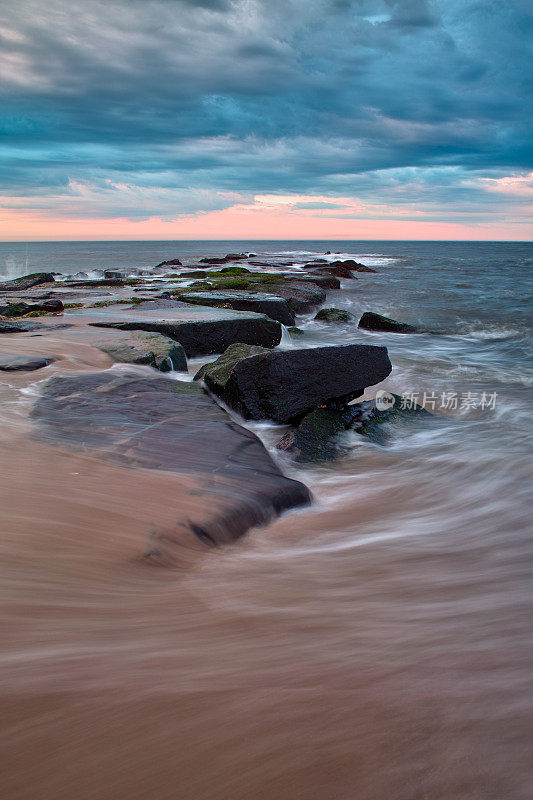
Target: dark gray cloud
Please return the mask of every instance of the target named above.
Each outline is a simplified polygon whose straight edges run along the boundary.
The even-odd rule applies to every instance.
[[[519,0],[307,0],[48,0],[0,1],[1,132],[1,194],[25,197],[30,208],[34,199],[67,195],[82,183],[102,192],[107,181],[151,190],[146,199],[154,213],[170,213],[173,189],[176,202],[195,209],[204,192],[249,195],[258,192],[361,196],[378,203],[385,193],[397,203],[422,203],[448,214],[463,214],[468,206],[491,209],[496,201],[482,180],[533,170],[533,148],[529,131],[532,108],[531,76],[532,6]],[[109,190],[122,212],[132,199],[132,191]],[[113,203],[106,200],[106,213],[113,214]]]

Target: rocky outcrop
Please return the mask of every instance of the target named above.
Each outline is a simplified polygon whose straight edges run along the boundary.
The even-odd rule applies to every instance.
[[[55,360],[52,357],[20,355],[6,352],[0,350],[0,371],[32,371],[40,369],[47,366]]]
[[[216,264],[222,264],[224,263],[248,259],[250,256],[244,253],[238,254],[227,254],[222,257],[209,257],[200,259],[200,263],[209,264],[207,265]]]
[[[373,312],[365,312],[359,321],[358,326],[364,329],[372,331],[388,332],[392,332],[405,334],[410,333],[421,333],[421,329],[409,324],[398,322],[392,319]]]
[[[184,293],[180,294],[180,300],[187,303],[246,311],[250,311],[263,314],[285,325],[293,325],[295,320],[294,315],[285,299],[264,293],[250,293],[242,291],[220,291],[218,292],[204,292]]]
[[[285,276],[286,280],[290,280],[290,283],[297,286],[301,283],[314,284],[319,287],[326,290],[335,290],[340,288],[340,280],[332,275],[323,275],[303,274],[296,277],[287,273]]]
[[[320,268],[320,272],[326,272],[335,277],[339,279],[350,279],[355,280],[356,278],[353,274],[351,270],[344,266],[343,265],[333,266],[328,265]]]
[[[27,303],[23,301],[8,303],[0,305],[0,316],[8,318],[15,317],[19,317],[29,315],[33,315],[37,316],[43,314],[61,313],[64,308],[63,302],[57,298],[36,303]]]
[[[314,319],[321,322],[330,323],[348,323],[354,320],[354,318],[352,314],[346,310],[334,308],[322,308],[316,315]]]
[[[383,380],[392,370],[386,348],[363,345],[349,345],[268,352],[237,360],[228,372],[224,382],[210,380],[209,371],[204,374],[205,384],[228,405],[236,410],[247,419],[270,419],[282,423],[288,422],[320,406],[330,403],[343,405],[362,394],[365,388]]]
[[[190,541],[210,545],[234,541],[252,527],[266,523],[275,515],[310,501],[310,491],[302,484],[283,475],[257,437],[237,424],[194,383],[169,380],[163,377],[114,376],[104,372],[51,379],[47,384],[32,413],[40,437],[60,446],[68,445],[90,451],[101,458],[110,459],[130,468],[155,469],[173,473],[184,482],[179,492],[167,498],[177,511],[175,529],[153,536],[147,556],[152,563],[170,564],[179,559],[180,549]]]
[[[280,323],[262,315],[253,313],[180,304],[167,310],[149,310],[119,306],[99,309],[82,309],[70,312],[65,315],[65,319],[85,319],[89,325],[127,330],[141,330],[159,333],[181,343],[188,357],[221,353],[231,344],[238,342],[258,345],[270,348],[280,343],[282,330]]]
[[[35,273],[24,276],[8,281],[0,282],[0,292],[17,292],[24,291],[38,285],[45,283],[51,283],[55,281],[54,274],[50,273]]]
[[[162,268],[160,267],[175,266],[182,266],[182,262],[178,259],[173,259],[165,261],[164,261],[156,265],[155,269]]]
[[[274,284],[268,287],[271,293],[286,300],[290,309],[296,314],[305,314],[310,312],[318,305],[324,302],[326,298],[326,292],[318,286],[305,282],[300,283],[294,282],[286,283]]]
[[[185,352],[181,344],[161,334],[138,331],[132,331],[127,334],[108,340],[95,342],[95,346],[107,354],[117,362],[135,364],[148,365],[163,372],[176,371],[187,371],[187,362]]]

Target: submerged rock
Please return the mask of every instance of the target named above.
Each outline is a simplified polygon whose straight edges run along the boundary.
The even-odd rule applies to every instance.
[[[44,283],[51,283],[55,281],[54,273],[34,273],[11,280],[0,282],[0,292],[16,292],[23,291]]]
[[[251,527],[264,524],[277,514],[310,501],[310,492],[302,483],[285,477],[273,461],[261,442],[253,433],[238,425],[194,383],[169,380],[163,377],[143,378],[133,375],[118,376],[103,372],[50,379],[33,409],[32,418],[39,424],[39,437],[59,446],[69,445],[91,451],[102,458],[111,459],[127,467],[175,472],[178,492],[168,497],[168,502],[175,510],[176,523],[173,529],[153,536],[148,557],[151,562],[167,564],[178,561],[181,547],[195,543],[216,544],[234,541]]]
[[[363,345],[348,345],[295,350],[267,352],[238,360],[228,372],[223,381],[211,382],[207,371],[203,377],[208,387],[247,419],[271,419],[277,422],[287,422],[322,405],[335,401],[343,404],[361,395],[365,388],[383,380],[392,370],[386,348]]]
[[[51,357],[19,355],[6,352],[0,350],[0,371],[33,371],[47,366],[55,360]]]
[[[343,409],[319,408],[304,416],[298,427],[286,433],[278,443],[277,448],[288,452],[295,461],[304,463],[328,461],[337,457],[343,451],[337,435],[349,428],[353,418],[352,407],[347,406]]]
[[[418,327],[404,323],[398,322],[392,319],[373,312],[365,312],[359,321],[358,326],[366,330],[388,332],[403,333],[418,333],[423,332]]]
[[[107,354],[117,362],[147,365],[151,366],[163,372],[176,371],[187,371],[187,362],[185,352],[181,344],[161,334],[138,331],[132,331],[122,337],[108,341],[95,342],[95,346]]]
[[[401,396],[391,393],[384,393],[393,400],[388,407],[384,408],[373,400],[351,406],[354,414],[352,424],[354,430],[377,444],[385,444],[390,437],[395,427],[410,424],[421,419],[435,419],[434,415],[418,404],[405,401]]]
[[[334,308],[322,308],[316,315],[314,319],[318,321],[329,323],[347,323],[353,321],[354,319],[353,315],[349,312],[347,310]]]
[[[295,322],[293,313],[284,299],[264,293],[253,293],[234,291],[221,291],[217,292],[197,292],[189,293],[185,292],[180,295],[180,300],[184,302],[199,305],[227,308],[246,311],[251,311],[263,314],[285,325],[291,325]]]

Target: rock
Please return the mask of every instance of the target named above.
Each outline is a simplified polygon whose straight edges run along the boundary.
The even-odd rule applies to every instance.
[[[316,275],[310,274],[300,275],[296,277],[287,273],[284,277],[292,283],[297,285],[300,283],[314,284],[323,289],[335,290],[340,288],[340,281],[337,277],[330,275]]]
[[[107,354],[116,361],[121,363],[144,364],[151,366],[163,372],[176,371],[187,371],[187,362],[184,349],[181,345],[173,340],[158,333],[153,333],[138,331],[133,331],[118,340],[95,342],[95,346]]]
[[[23,356],[15,354],[11,354],[4,351],[0,351],[0,371],[33,371],[47,366],[55,360],[51,357],[33,356]]]
[[[182,262],[178,259],[173,259],[165,261],[164,261],[156,265],[155,269],[168,266],[182,266]]]
[[[38,425],[38,436],[61,447],[71,445],[131,468],[161,470],[175,474],[176,492],[168,496],[168,502],[175,510],[176,523],[172,530],[156,533],[153,537],[147,557],[152,563],[169,564],[178,562],[183,545],[198,546],[198,541],[210,545],[232,542],[253,526],[264,524],[277,514],[310,501],[310,492],[304,485],[283,475],[259,440],[253,433],[238,425],[194,383],[169,380],[163,376],[150,378],[102,372],[50,379],[30,415]]]
[[[294,315],[286,300],[266,293],[256,293],[220,291],[221,292],[204,292],[184,293],[180,294],[180,300],[184,302],[199,305],[227,308],[246,311],[252,311],[263,314],[285,325],[291,325],[295,322]]]
[[[291,326],[287,328],[287,329],[291,337],[298,337],[303,336],[305,335],[305,331],[295,326]]]
[[[17,319],[19,320],[0,320],[0,334],[28,332],[40,331],[46,331],[54,329],[66,328],[73,327],[69,324],[44,324],[36,322],[31,322],[25,319],[23,320]]]
[[[388,396],[394,398],[394,402],[387,408],[378,408],[375,400],[369,401],[351,406],[353,416],[351,427],[359,433],[377,444],[385,444],[390,437],[394,427],[410,424],[421,419],[434,420],[435,416],[421,406],[414,403],[410,405],[402,401],[402,397],[388,392]]]
[[[213,279],[214,276],[233,277],[239,277],[245,274],[252,274],[248,269],[241,267],[226,267],[219,270],[214,270],[207,273],[201,270],[194,270],[180,273],[179,278],[194,278]],[[203,268],[205,271],[206,267]]]
[[[0,292],[15,292],[24,291],[38,285],[45,283],[51,283],[55,281],[54,274],[50,273],[33,273],[8,281],[0,282]]]
[[[298,427],[286,433],[278,443],[277,448],[288,452],[295,461],[304,463],[328,461],[338,457],[344,449],[338,439],[338,434],[347,430],[351,425],[353,414],[351,405],[342,409],[320,408],[304,416]]]
[[[343,267],[353,272],[358,272],[375,273],[376,270],[363,264],[350,259],[344,261],[340,260],[334,261],[329,263],[328,267]]]
[[[245,358],[265,352],[269,352],[266,348],[242,343],[236,343],[229,346],[225,352],[214,361],[203,365],[197,372],[194,377],[195,381],[203,379],[208,372],[209,374],[209,382],[216,394],[222,393],[232,368],[237,362]]]
[[[268,288],[272,293],[286,300],[290,309],[296,314],[304,314],[310,312],[318,305],[324,302],[326,298],[326,292],[319,287],[310,283],[292,283],[274,284]]]
[[[353,321],[354,319],[353,315],[346,310],[334,308],[322,308],[316,315],[314,319],[318,321],[329,323],[347,323]]]
[[[52,299],[36,303],[26,303],[22,301],[13,303],[8,303],[4,305],[0,305],[0,316],[7,317],[17,317],[29,315],[37,316],[42,314],[61,313],[64,308],[62,301],[58,299]]]
[[[182,304],[177,304],[175,308],[164,310],[147,310],[136,307],[118,306],[96,309],[79,309],[67,312],[64,318],[75,320],[80,318],[92,326],[116,328],[123,330],[142,330],[160,333],[182,344],[188,357],[198,356],[224,352],[231,343],[240,342],[272,348],[281,342],[281,324],[263,315],[247,312],[219,309]]]
[[[321,272],[326,272],[335,277],[342,279],[349,279],[356,280],[356,278],[351,271],[347,267],[341,266],[329,266],[322,269],[321,268]]]
[[[324,404],[344,404],[362,394],[365,388],[383,380],[392,370],[386,348],[363,345],[348,345],[306,349],[266,352],[236,361],[223,384],[219,381],[211,381],[208,370],[204,376],[205,384],[228,405],[236,410],[246,419],[270,419],[282,423],[288,422]]]
[[[200,263],[211,264],[222,264],[231,261],[244,260],[248,259],[248,255],[244,253],[239,254],[228,254],[223,257],[216,257],[204,258],[200,260]]]
[[[377,331],[401,333],[405,334],[410,333],[418,333],[423,332],[418,327],[404,323],[398,322],[392,319],[373,312],[365,312],[359,321],[358,326],[366,330]]]
[[[104,279],[121,279],[125,278],[126,274],[126,273],[115,270],[105,270],[104,273]]]

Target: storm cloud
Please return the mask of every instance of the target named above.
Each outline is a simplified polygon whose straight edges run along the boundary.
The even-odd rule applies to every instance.
[[[1,156],[1,193],[4,205],[18,209],[48,209],[64,215],[176,218],[248,201],[258,194],[357,198],[367,204],[384,204],[441,220],[507,218],[527,222],[533,169],[531,77],[532,6],[524,0],[300,0],[51,0],[0,1]]]

